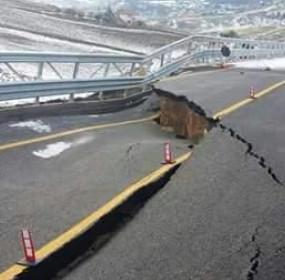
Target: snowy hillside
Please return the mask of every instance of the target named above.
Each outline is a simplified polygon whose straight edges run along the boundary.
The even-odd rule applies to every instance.
[[[81,20],[77,18],[74,19],[55,13],[53,6],[44,4],[43,1],[36,0],[1,0],[0,13],[1,13],[0,22],[0,46],[2,51],[9,50],[29,50],[50,51],[95,52],[110,51],[138,53],[145,53],[181,38],[174,34],[169,34],[161,32],[138,30],[124,28],[108,27]],[[82,1],[76,0],[71,1],[53,0],[59,3],[75,3],[79,1],[82,5],[86,5],[92,2],[87,0]],[[49,4],[53,1],[48,0]]]
[[[74,7],[81,8],[100,7],[107,7],[113,1],[99,0],[31,0],[31,1],[39,3],[43,3],[53,5],[60,7]]]

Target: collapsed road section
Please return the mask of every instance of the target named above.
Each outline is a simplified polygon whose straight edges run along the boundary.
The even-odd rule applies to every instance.
[[[283,179],[275,165],[271,165],[274,154],[263,156],[263,152],[247,132],[240,133],[236,121],[235,128],[226,120],[222,122],[206,114],[204,109],[187,98],[164,90],[154,88],[160,98],[161,115],[158,121],[165,129],[173,131],[179,138],[194,139],[195,151],[191,161],[186,161],[188,154],[178,159],[174,165],[163,166],[165,172],[154,181],[143,179],[140,184],[146,192],[141,192],[139,188],[131,188],[134,192],[121,200],[126,207],[111,207],[114,212],[91,224],[72,239],[58,247],[46,245],[57,249],[47,255],[38,265],[24,269],[17,266],[13,270],[21,269],[17,279],[51,279],[55,277],[71,279],[125,279],[208,279],[281,279],[284,242],[282,217],[284,196]],[[277,105],[266,99],[264,103],[256,101],[249,105],[247,115],[254,114],[256,106],[263,104],[272,111]],[[127,150],[128,158],[134,149],[132,144]],[[189,148],[194,149],[193,142],[188,140]],[[265,121],[259,120],[260,128]],[[282,119],[282,112],[276,116]],[[185,163],[176,171],[181,162]],[[147,207],[142,207],[148,201]],[[281,97],[280,104],[284,103]],[[148,200],[154,194],[153,198]]]
[[[257,163],[264,169],[265,169],[275,182],[281,185],[283,184],[273,169],[273,167],[268,164],[264,156],[255,151],[254,143],[252,143],[239,134],[239,132],[227,125],[223,124],[221,120],[207,116],[206,112],[197,104],[189,100],[184,96],[178,96],[170,92],[164,90],[153,88],[160,98],[161,110],[160,123],[163,127],[167,127],[173,130],[177,136],[188,139],[202,139],[204,135],[213,128],[218,128],[233,138],[246,146],[246,154],[256,159]]]
[[[196,147],[190,161],[185,162],[161,191],[155,195],[128,226],[123,229],[100,251],[63,279],[77,280],[89,277],[99,279],[199,279],[236,279],[251,280],[284,279],[284,246],[285,242],[284,229],[284,208],[285,194],[283,186],[261,167],[257,159],[250,153],[263,154],[258,143],[253,143],[252,138],[254,134],[250,135],[240,136],[237,128],[232,129],[230,125],[235,121],[235,127],[240,120],[233,114],[225,124],[217,121],[213,128]],[[284,97],[279,91],[242,109],[238,114],[246,119],[260,110],[276,108],[275,101],[284,104]],[[255,133],[263,127],[266,118],[277,118],[281,122],[284,118],[284,111],[277,110],[273,115],[257,115],[252,120],[255,126]],[[186,105],[173,103],[181,102],[181,98],[176,99],[168,91],[163,98],[170,98],[172,108]],[[274,147],[277,151],[282,149],[282,143],[275,140],[282,135],[271,135],[271,142],[280,143]],[[271,157],[265,161],[272,162],[277,155],[271,152]],[[189,114],[198,113],[189,107]],[[249,152],[249,144],[253,145]],[[282,174],[278,173],[279,181]],[[265,126],[263,132],[269,129]]]

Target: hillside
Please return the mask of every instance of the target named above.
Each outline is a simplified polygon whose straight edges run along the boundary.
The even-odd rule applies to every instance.
[[[100,52],[113,51],[137,53],[145,53],[181,38],[181,36],[171,33],[146,30],[139,30],[127,28],[120,28],[104,24],[100,25],[95,21],[82,19],[76,15],[67,15],[55,6],[32,1],[16,0],[2,0],[0,8],[1,17],[0,20],[0,42],[1,50],[29,50],[52,51],[73,51]],[[108,13],[105,13],[106,20],[108,20]]]

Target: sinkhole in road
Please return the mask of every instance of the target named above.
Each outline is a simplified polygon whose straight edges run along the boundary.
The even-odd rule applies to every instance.
[[[246,155],[248,155],[255,159],[258,165],[265,170],[275,183],[282,185],[284,184],[279,178],[273,169],[268,163],[264,156],[255,151],[254,144],[247,140],[245,137],[241,136],[239,132],[224,124],[219,119],[215,119],[207,115],[204,109],[193,101],[189,101],[186,96],[178,96],[174,93],[153,87],[153,89],[159,97],[161,113],[158,122],[161,126],[170,129],[179,137],[192,140],[194,144],[199,144],[206,135],[213,129],[220,129],[227,135],[246,146]]]

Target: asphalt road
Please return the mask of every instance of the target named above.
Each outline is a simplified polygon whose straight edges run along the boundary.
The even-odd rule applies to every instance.
[[[272,236],[274,244],[282,251],[282,234],[277,231],[277,221],[282,215],[279,210],[283,200],[283,189],[259,166],[254,158],[244,155],[246,147],[217,129],[210,133],[196,150],[193,159],[183,166],[164,189],[148,203],[135,219],[116,236],[96,255],[65,278],[70,279],[245,279],[259,243],[265,253],[272,253],[268,236]],[[158,126],[150,122],[89,132],[51,141],[16,148],[0,152],[0,174],[1,178],[0,207],[0,241],[1,247],[0,268],[4,269],[22,256],[18,239],[19,230],[23,227],[31,227],[38,248],[102,205],[128,185],[159,167],[162,159],[162,143],[171,138],[177,156],[186,151],[189,141],[176,140],[174,135],[160,130]],[[212,113],[247,96],[249,88],[253,81],[257,91],[284,79],[282,74],[270,72],[247,72],[242,74],[237,70],[187,75],[159,83],[161,87],[187,96]],[[278,176],[282,178],[283,151],[282,142],[282,127],[284,94],[276,92],[227,117],[225,124],[232,127],[255,144],[258,154],[262,154]],[[100,116],[49,117],[39,119],[41,126],[50,127],[40,133],[29,128],[16,126],[21,120],[1,124],[0,134],[1,144],[23,140],[85,126],[115,122],[149,116],[150,112],[145,111],[146,105],[128,111]],[[50,159],[41,158],[50,144],[59,144],[67,149]],[[261,230],[266,232],[260,238],[260,243],[255,242]],[[279,132],[270,134],[276,127]],[[262,215],[267,225],[263,226]]]
[[[284,73],[257,71],[245,71],[244,74],[240,74],[241,71],[237,69],[225,70],[203,73],[196,73],[188,75],[183,75],[174,80],[172,79],[157,83],[157,87],[174,92],[175,94],[187,96],[189,100],[196,102],[205,109],[206,112],[210,115],[240,100],[248,97],[250,92],[250,88],[252,85],[257,92],[277,82],[284,80]]]
[[[256,152],[267,160],[267,165],[271,167],[282,181],[285,183],[285,141],[284,143],[285,135],[285,124],[284,126],[285,114],[284,106],[285,98],[285,88],[283,87],[257,101],[237,111],[225,118],[224,122],[226,125],[231,127],[246,138],[253,145]]]
[[[170,140],[173,144],[176,156],[183,154],[188,149],[185,141],[176,139],[171,133],[163,131],[152,121],[144,123],[91,131],[59,139],[6,150],[0,152],[0,175],[1,179],[0,194],[0,241],[1,247],[0,266],[2,270],[22,257],[21,247],[19,241],[19,232],[22,227],[31,228],[37,248],[54,238],[80,220],[103,205],[126,187],[161,166],[163,158],[163,143]],[[11,127],[2,125],[1,138],[8,130],[5,143],[12,139],[25,139],[41,135],[27,128]],[[44,119],[44,124],[54,128],[53,132],[73,127],[76,120],[78,124],[87,124],[87,119],[74,117],[73,119]],[[116,115],[92,118],[92,124],[108,122],[118,122],[120,117]]]
[[[145,108],[149,106],[144,104],[137,107],[116,113],[104,114],[99,115],[97,114],[86,115],[54,116],[45,117],[26,119],[28,118],[12,118],[12,120],[3,122],[2,123],[0,119],[0,145],[14,141],[19,141],[24,140],[35,137],[43,136],[47,135],[51,133],[56,133],[68,130],[76,129],[81,127],[105,124],[116,122],[123,122],[132,119],[138,119],[148,117],[154,114],[152,111],[147,111]],[[38,127],[41,129],[40,133],[37,129],[29,128],[29,129],[18,127],[21,126],[27,126]],[[35,124],[27,124],[31,122],[31,121]]]
[[[284,186],[276,183],[268,172],[268,165],[283,182],[284,176],[285,153],[284,146],[284,124],[285,112],[283,107],[285,102],[284,87],[226,117],[224,123],[253,145],[253,152],[259,156],[263,156],[267,167],[263,168],[257,159],[247,153],[249,147],[219,128],[213,129],[195,149],[193,157],[180,168],[166,187],[150,200],[134,219],[99,252],[64,278],[69,280],[90,279],[146,279],[237,280],[241,279],[277,280],[284,279],[285,237],[284,231],[285,197]],[[197,97],[213,111],[218,109],[219,104],[223,107],[226,103],[223,97],[228,98],[229,90],[234,94],[229,101],[240,98],[246,88],[241,81],[233,82],[240,73],[230,72],[224,80],[217,77],[220,73],[210,74],[204,87],[194,84],[195,79],[203,81],[203,75],[179,83],[176,81],[171,84],[172,89],[186,87],[191,84]],[[278,73],[246,73],[243,77],[250,76],[248,82],[253,79],[260,86],[266,82],[271,85],[273,81],[283,79]],[[220,85],[220,92],[212,95],[208,83]],[[206,86],[210,90],[204,92]],[[189,99],[194,97],[189,94]]]

